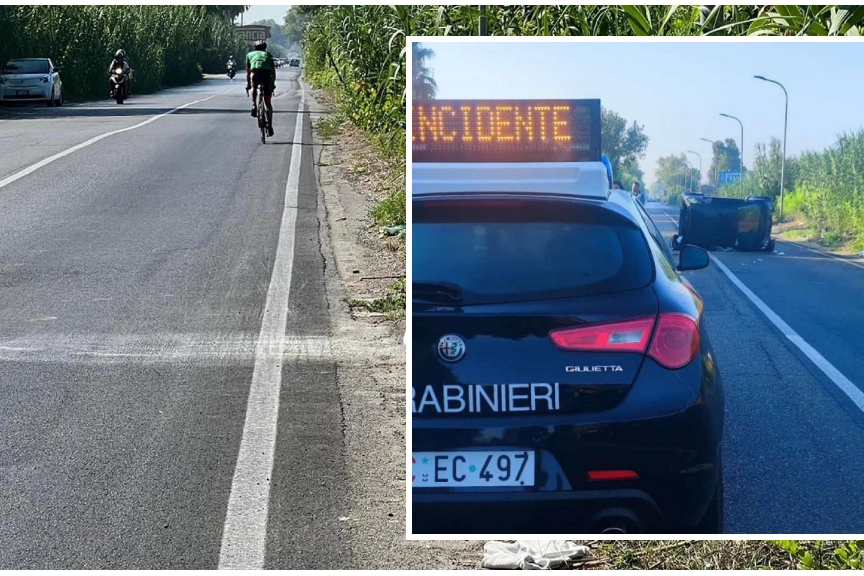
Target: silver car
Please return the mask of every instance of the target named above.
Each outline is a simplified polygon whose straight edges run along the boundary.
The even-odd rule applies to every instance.
[[[5,103],[21,101],[43,101],[49,106],[63,106],[62,82],[59,75],[60,69],[54,66],[53,62],[47,58],[26,58],[24,59],[14,59],[7,62],[0,71],[0,101]]]

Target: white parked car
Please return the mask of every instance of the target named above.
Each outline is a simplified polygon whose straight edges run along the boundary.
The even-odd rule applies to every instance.
[[[43,101],[49,106],[61,106],[63,102],[62,87],[62,82],[59,75],[60,69],[56,67],[50,59],[44,58],[26,58],[9,60],[0,71],[0,100],[4,103],[23,101]]]

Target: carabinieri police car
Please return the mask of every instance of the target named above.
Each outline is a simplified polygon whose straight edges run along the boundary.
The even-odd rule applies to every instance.
[[[601,159],[600,100],[528,101],[419,101],[412,108],[412,484],[412,534],[721,533],[723,528],[723,484],[721,441],[724,419],[724,392],[704,323],[702,300],[680,273],[708,266],[708,253],[694,246],[682,246],[677,262],[646,210],[627,191],[611,190],[611,174]]]

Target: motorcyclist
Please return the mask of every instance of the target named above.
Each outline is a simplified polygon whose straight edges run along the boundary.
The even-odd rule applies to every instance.
[[[128,97],[130,93],[131,73],[131,67],[126,57],[125,51],[121,49],[118,49],[108,69],[109,79],[109,97],[113,96],[112,89],[113,85],[110,80],[110,77],[116,68],[121,68],[123,71],[127,79],[125,89],[125,96]]]
[[[235,68],[236,66],[233,56],[233,55],[231,57],[230,55],[227,63],[227,67],[229,71]]]
[[[267,50],[267,43],[259,40],[254,46],[254,50],[246,54],[247,92],[252,88],[252,104],[251,116],[257,116],[257,85],[262,85],[264,92],[264,100],[267,110],[268,133],[271,138],[274,134],[272,119],[273,115],[273,109],[271,101],[271,97],[275,87],[275,64],[273,56]]]

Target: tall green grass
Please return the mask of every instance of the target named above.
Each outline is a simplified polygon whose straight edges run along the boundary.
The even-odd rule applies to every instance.
[[[838,237],[842,240],[851,241],[856,249],[864,251],[864,128],[856,132],[841,135],[835,145],[821,152],[808,152],[797,158],[797,177],[793,186],[796,208],[820,237]]]
[[[107,84],[106,71],[115,51],[121,48],[125,50],[134,67],[135,92],[151,92],[165,86],[183,85],[200,80],[202,71],[221,72],[229,54],[239,58],[246,52],[245,45],[234,35],[225,19],[202,6],[116,5],[93,6],[85,5],[0,5],[0,65],[15,57],[50,57],[62,70],[65,98],[82,99],[104,96]]]
[[[857,131],[841,134],[834,145],[822,151],[810,151],[787,159],[787,169],[783,207],[784,219],[791,216],[803,220],[811,229],[812,235],[832,245],[848,243],[857,250],[864,250],[864,128]],[[762,169],[757,165],[753,172],[748,172],[742,182],[721,187],[721,195],[742,198],[751,195],[772,196],[779,209],[779,186],[766,188],[763,182],[779,182],[779,165],[772,168],[776,173],[761,181],[758,175]]]

